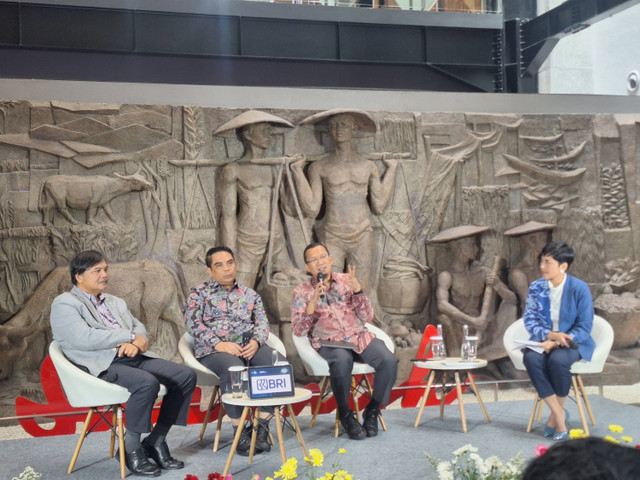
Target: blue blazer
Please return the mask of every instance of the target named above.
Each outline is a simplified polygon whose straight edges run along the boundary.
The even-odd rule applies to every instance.
[[[592,327],[594,314],[592,298],[588,285],[583,281],[567,274],[561,301],[559,320],[559,331],[569,334],[579,346],[578,350],[582,358],[589,361],[592,357],[596,345],[590,335]],[[550,315],[550,290],[547,279],[538,279],[530,285],[523,318],[525,326],[530,335],[530,340],[537,341],[544,341],[552,326]]]

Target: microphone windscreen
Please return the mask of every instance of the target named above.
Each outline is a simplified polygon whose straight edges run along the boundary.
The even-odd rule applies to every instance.
[[[319,272],[317,276],[318,283],[319,282],[323,282],[325,278],[325,275],[321,272]]]

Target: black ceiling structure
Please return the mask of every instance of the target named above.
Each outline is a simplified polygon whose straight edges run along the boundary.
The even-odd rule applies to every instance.
[[[557,42],[563,37],[633,5],[640,0],[570,0],[543,15],[529,19],[522,18],[535,10],[535,1],[504,0],[504,14],[473,14],[274,4],[227,0],[113,0],[106,9],[98,0],[0,1],[0,77],[115,82],[130,82],[211,85],[391,89],[460,92],[536,92],[537,70]]]

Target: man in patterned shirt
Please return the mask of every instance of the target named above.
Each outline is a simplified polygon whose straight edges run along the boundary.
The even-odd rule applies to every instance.
[[[385,344],[366,328],[365,324],[373,319],[373,309],[370,301],[363,292],[355,274],[355,267],[349,265],[347,274],[331,272],[333,260],[326,247],[320,243],[312,243],[306,247],[304,253],[305,267],[311,278],[296,288],[293,294],[291,319],[293,334],[297,336],[308,336],[312,345],[329,364],[331,386],[336,400],[340,421],[351,439],[376,436],[378,431],[378,416],[380,406],[388,402],[390,393],[396,378],[398,360]],[[353,365],[354,361],[363,362],[375,367],[374,386],[371,402],[365,408],[363,426],[358,422],[354,413],[348,406]],[[347,342],[353,345],[353,349],[336,347],[321,346],[323,340]],[[318,281],[319,273],[323,278]]]
[[[206,367],[214,372],[220,379],[222,390],[227,393],[231,391],[228,370],[230,366],[268,365],[272,363],[272,349],[265,344],[269,333],[269,326],[261,298],[253,289],[236,283],[236,261],[232,250],[224,245],[208,249],[205,261],[211,278],[208,282],[194,287],[189,291],[184,310],[184,319],[187,330],[194,339],[195,357]],[[256,453],[270,450],[268,422],[273,415],[273,407],[262,407],[260,413],[256,447]],[[251,438],[251,428],[244,429],[236,450],[239,455],[248,456]],[[238,428],[242,407],[224,404],[234,429]],[[247,343],[243,342],[243,336],[251,338]]]

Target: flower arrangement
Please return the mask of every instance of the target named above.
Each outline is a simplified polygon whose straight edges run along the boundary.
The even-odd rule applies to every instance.
[[[507,462],[502,461],[496,456],[492,456],[484,459],[477,453],[478,449],[468,444],[453,452],[454,458],[450,461],[439,460],[425,452],[425,456],[429,462],[431,466],[437,473],[440,480],[516,480],[520,478],[524,465],[524,459],[521,452]]]
[[[331,467],[332,472],[327,472],[321,476],[317,476],[316,470],[324,464],[325,458],[322,452],[318,449],[309,449],[309,455],[304,459],[310,470],[306,476],[310,480],[353,480],[353,476],[343,469],[339,467],[339,460],[333,463]],[[298,463],[296,458],[290,458],[284,463],[278,471],[274,472],[274,477],[266,477],[266,480],[272,480],[281,478],[283,480],[292,480],[298,478],[297,469]],[[338,452],[339,455],[344,455],[347,451],[341,448]]]
[[[23,472],[17,477],[13,477],[13,479],[11,480],[36,480],[40,479],[42,475],[41,474],[34,471],[32,467],[28,466],[27,466]]]

